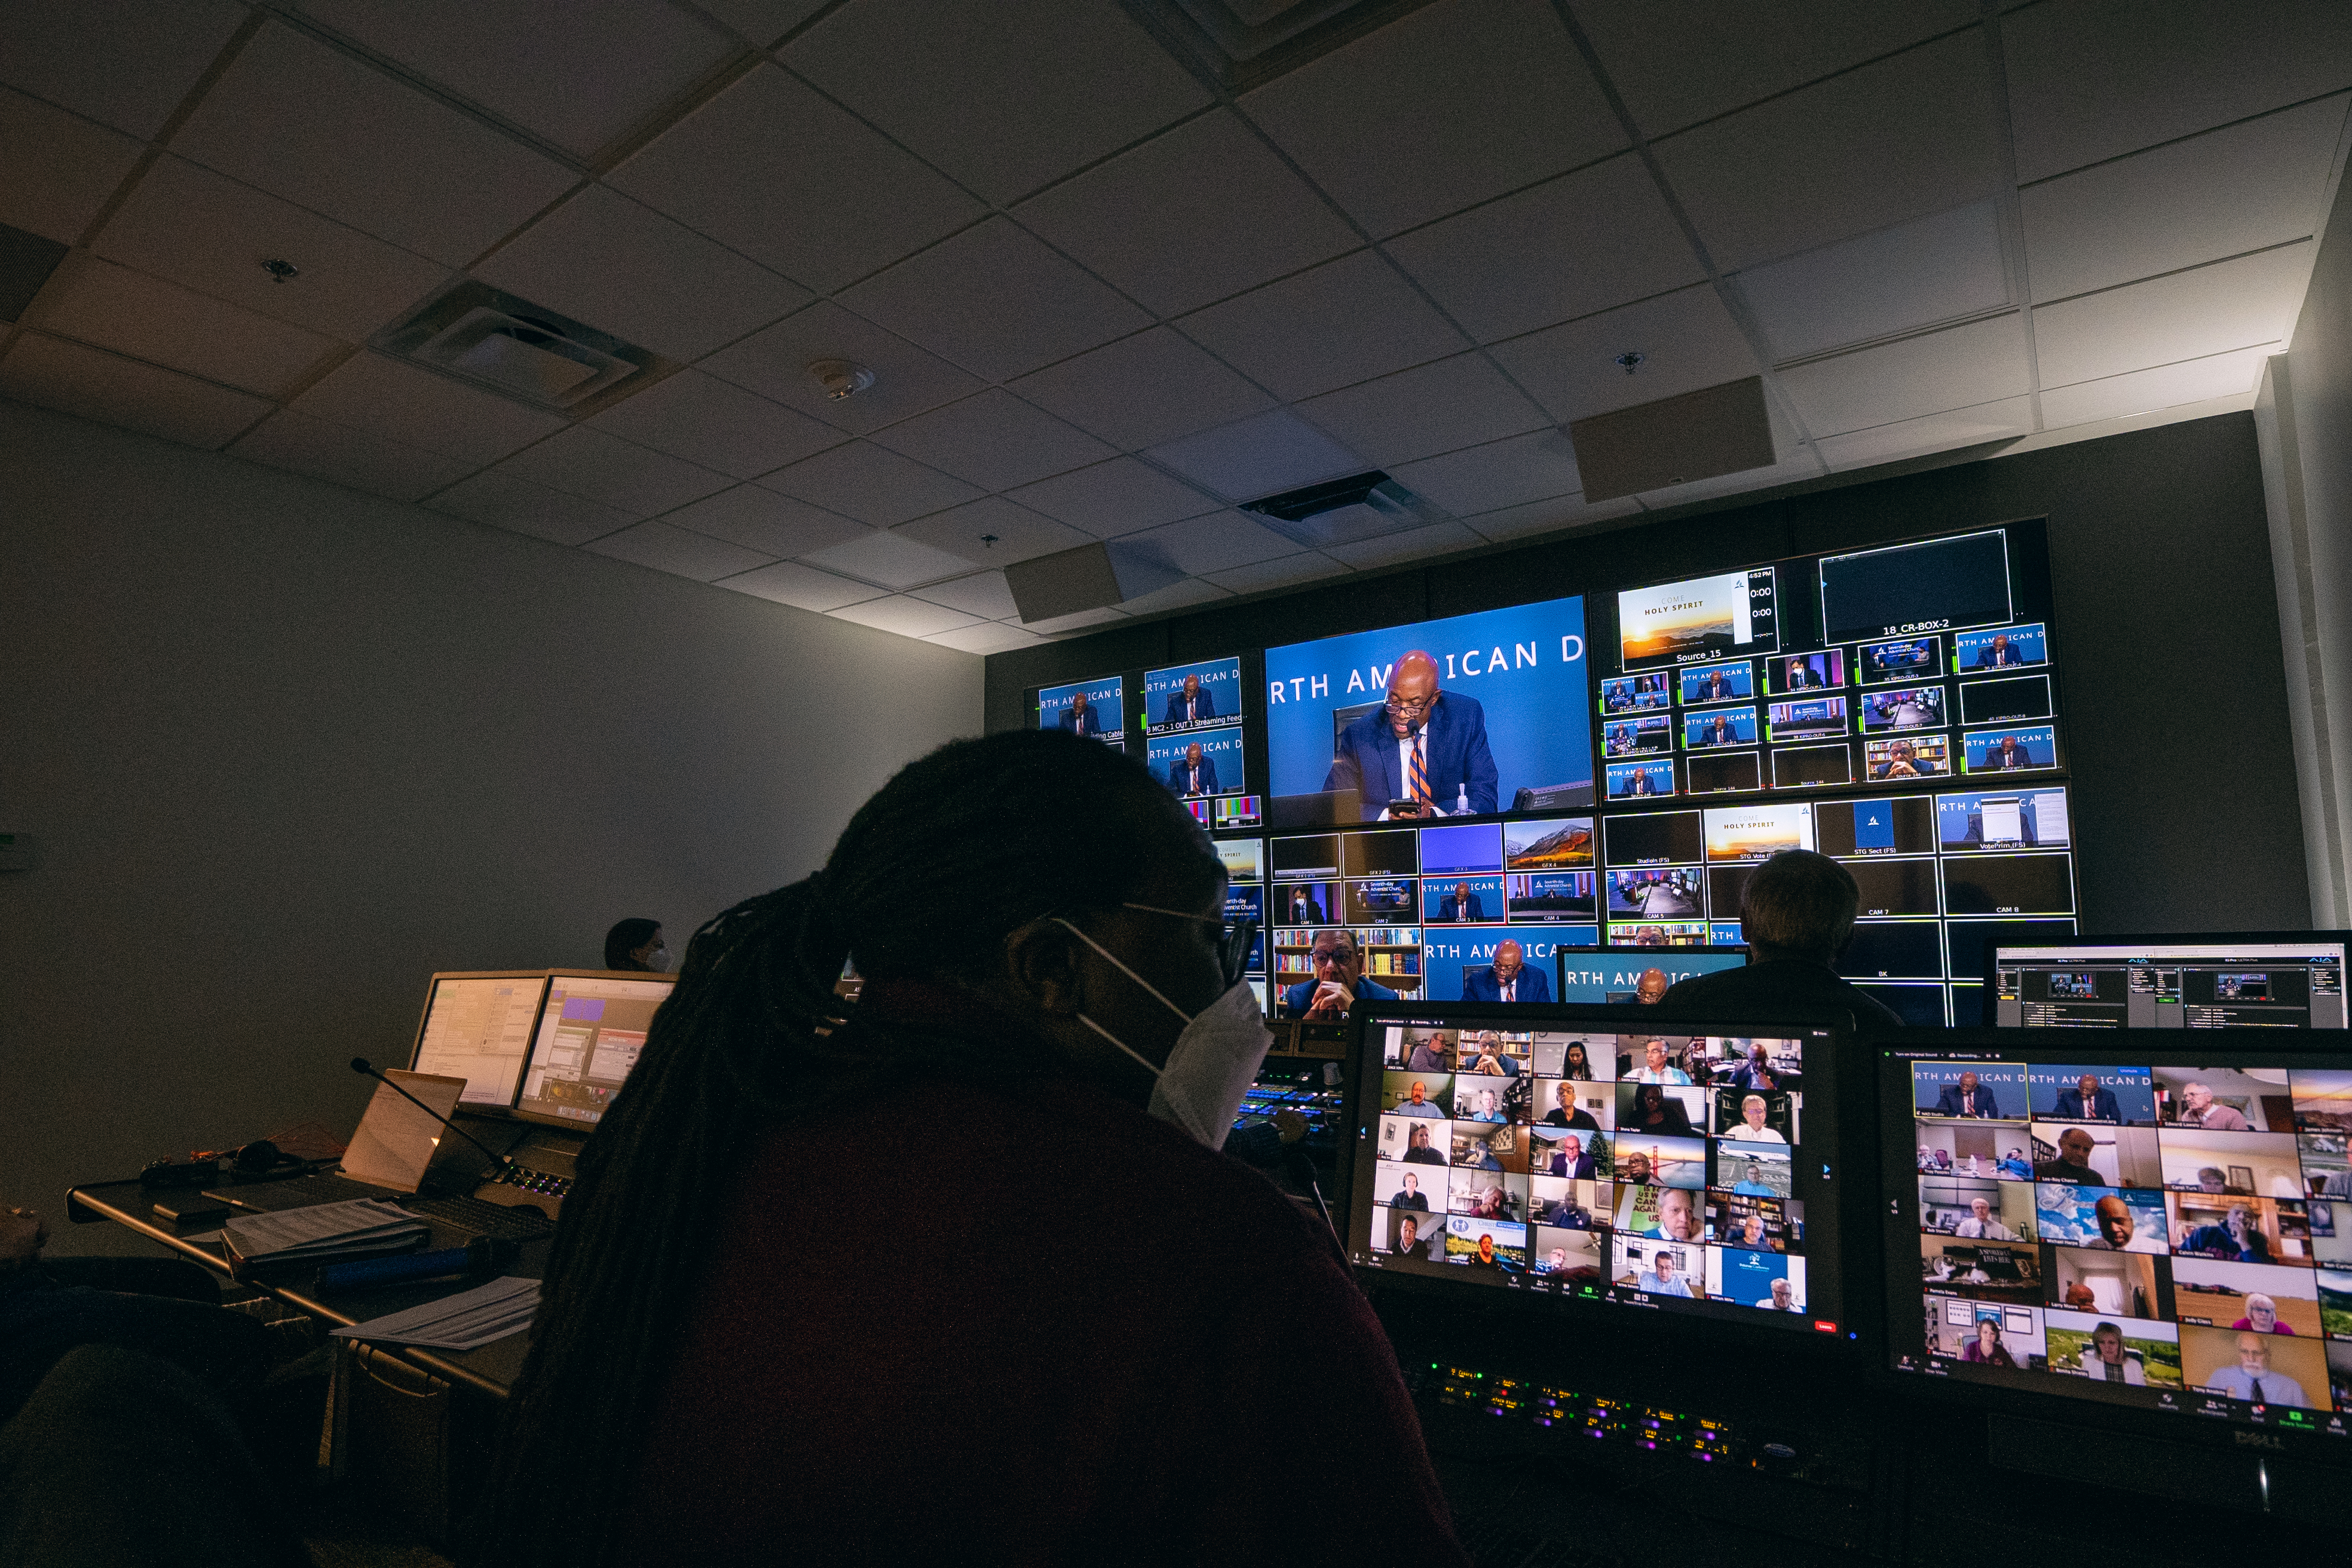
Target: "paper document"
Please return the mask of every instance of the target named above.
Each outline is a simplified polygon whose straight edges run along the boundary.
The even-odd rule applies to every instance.
[[[528,1329],[539,1304],[541,1283],[538,1279],[508,1277],[418,1307],[331,1331],[332,1337],[457,1351],[475,1349]]]
[[[424,1233],[430,1228],[424,1220],[395,1205],[382,1200],[363,1199],[301,1207],[231,1220],[223,1228],[229,1245],[237,1256],[247,1260],[289,1260],[365,1247],[375,1242],[397,1242]]]

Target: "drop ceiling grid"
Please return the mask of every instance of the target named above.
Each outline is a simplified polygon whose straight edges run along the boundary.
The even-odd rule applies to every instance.
[[[799,15],[788,23],[791,32],[763,41],[698,8],[688,8],[679,14],[706,30],[719,28],[729,35],[709,47],[718,62],[667,104],[635,125],[607,138],[605,146],[583,156],[575,135],[573,147],[556,146],[546,135],[519,124],[496,108],[478,102],[448,85],[390,58],[295,7],[290,0],[269,0],[247,13],[237,36],[201,75],[196,87],[161,124],[118,125],[116,129],[143,130],[155,140],[150,141],[133,174],[110,202],[106,211],[110,219],[156,165],[157,155],[200,110],[210,94],[229,73],[239,45],[263,33],[268,23],[309,38],[352,61],[383,74],[394,93],[404,89],[421,95],[440,111],[456,111],[512,144],[520,153],[562,166],[577,182],[553,202],[527,216],[513,229],[493,240],[475,263],[489,260],[540,224],[581,198],[583,193],[592,188],[609,190],[625,200],[625,169],[664,136],[739,85],[755,71],[775,68],[855,121],[859,127],[932,173],[972,201],[976,216],[952,232],[935,237],[830,289],[809,289],[818,302],[800,310],[844,310],[838,297],[923,254],[937,246],[951,244],[960,236],[991,222],[1007,223],[1057,260],[1134,310],[1142,326],[1116,333],[1111,338],[1087,342],[1066,354],[1058,354],[1046,364],[1016,376],[978,375],[960,397],[950,397],[947,403],[906,410],[903,416],[862,428],[842,430],[836,439],[887,437],[889,431],[936,416],[972,420],[974,414],[956,415],[955,410],[964,402],[978,404],[984,398],[1001,399],[996,405],[1009,413],[1024,406],[1036,412],[1036,417],[1059,423],[1069,416],[1006,381],[1027,382],[1032,390],[1050,399],[1055,373],[1061,366],[1075,366],[1088,356],[1139,339],[1154,331],[1170,331],[1172,314],[1194,314],[1294,283],[1307,274],[1331,264],[1333,258],[1311,255],[1280,258],[1298,262],[1279,275],[1262,277],[1222,299],[1201,300],[1196,289],[1139,288],[1139,292],[1150,293],[1161,309],[1135,298],[1081,258],[1079,253],[1091,249],[1083,232],[1044,221],[1047,211],[1066,208],[1066,198],[1058,195],[1080,188],[1082,184],[1099,187],[1123,158],[1147,157],[1153,143],[1169,137],[1171,147],[1207,121],[1230,128],[1237,125],[1270,160],[1269,168],[1278,165],[1282,172],[1268,178],[1286,180],[1306,199],[1319,205],[1352,243],[1337,258],[1363,254],[1366,263],[1377,265],[1381,275],[1409,292],[1438,322],[1443,322],[1447,331],[1460,334],[1459,348],[1446,348],[1442,353],[1417,348],[1404,357],[1412,362],[1392,364],[1378,358],[1365,360],[1376,370],[1339,385],[1315,388],[1312,396],[1349,395],[1328,406],[1385,406],[1383,418],[1388,426],[1409,413],[1409,399],[1402,408],[1392,407],[1412,384],[1409,379],[1446,359],[1475,362],[1486,367],[1484,374],[1539,404],[1535,389],[1513,372],[1511,360],[1524,355],[1497,353],[1511,340],[1486,341],[1426,287],[1409,263],[1418,244],[1426,261],[1426,250],[1437,239],[1431,233],[1487,209],[1503,209],[1508,204],[1530,200],[1542,187],[1566,180],[1627,154],[1624,145],[1601,147],[1598,141],[1580,148],[1565,165],[1533,165],[1510,181],[1508,190],[1481,187],[1471,193],[1477,200],[1421,216],[1411,226],[1378,237],[1305,168],[1267,128],[1252,116],[1246,102],[1236,103],[1231,95],[1216,88],[1187,100],[1183,92],[1172,90],[1144,124],[1130,118],[1128,129],[1141,129],[1116,146],[1108,143],[1118,139],[1093,132],[1092,139],[1070,143],[1062,153],[1038,161],[1034,148],[1014,148],[1013,153],[1028,159],[1029,173],[1019,180],[998,178],[986,165],[957,153],[962,177],[929,159],[877,122],[894,117],[903,122],[909,112],[904,103],[889,113],[849,100],[856,96],[856,83],[836,79],[835,86],[842,90],[830,90],[814,73],[795,66],[824,54],[826,27],[842,15],[841,9],[790,5]],[[1616,12],[1613,21],[1622,24],[1628,6],[1600,4],[1600,0],[1532,4],[1526,0],[1450,0],[1412,13],[1391,28],[1377,29],[1312,63],[1322,72],[1344,72],[1351,63],[1343,57],[1359,54],[1408,23],[1415,26],[1436,26],[1472,14],[1509,12],[1516,26],[1556,26],[1565,45],[1573,46],[1573,58],[1609,104],[1644,173],[1659,195],[1669,206],[1706,281],[1701,286],[1715,294],[1747,340],[1756,368],[1764,376],[1778,416],[1795,428],[1814,469],[1826,469],[1811,434],[1799,421],[1798,402],[1780,383],[1768,339],[1741,295],[1737,275],[1726,275],[1714,263],[1687,213],[1683,211],[1673,184],[1664,177],[1664,172],[1648,141],[1654,136],[1675,137],[1785,100],[1948,42],[1979,27],[1986,29],[1979,36],[1996,81],[1996,107],[1990,111],[2002,170],[1996,198],[2000,205],[2004,265],[2011,270],[2011,299],[2028,332],[2032,331],[2035,298],[2027,267],[2023,219],[2020,216],[2019,188],[2016,176],[2018,124],[2024,111],[2007,103],[2002,74],[2009,68],[2000,28],[2015,22],[2014,16],[2000,16],[1998,7],[1985,6],[1981,16],[1958,26],[1937,25],[1937,31],[1903,37],[1886,36],[1880,42],[1891,44],[1864,58],[1851,58],[1861,47],[1824,37],[1791,40],[1788,59],[1797,61],[1802,68],[1774,57],[1780,78],[1746,81],[1734,72],[1734,82],[1710,90],[1698,115],[1655,117],[1644,126],[1628,106],[1627,93],[1612,79],[1602,48],[1596,48],[1580,19]],[[1199,524],[1189,525],[1181,522],[1142,521],[1128,531],[1180,531],[1189,526],[1207,528],[1221,510],[1223,500],[1161,462],[1149,448],[1164,444],[1171,438],[1155,430],[1155,440],[1111,443],[1098,449],[1090,442],[1061,442],[1059,455],[1045,462],[1055,472],[1042,475],[1032,473],[1034,463],[1008,468],[1003,476],[993,476],[979,499],[994,500],[999,505],[1018,505],[1007,491],[1034,487],[1109,459],[1139,463],[1171,485],[1201,494],[1205,515]],[[740,558],[728,556],[726,550],[746,552],[744,544],[698,534],[689,513],[708,500],[691,500],[664,511],[649,510],[662,500],[658,488],[631,492],[635,504],[625,509],[630,516],[602,509],[593,521],[584,514],[570,522],[550,521],[544,516],[548,503],[544,500],[526,503],[511,480],[505,481],[510,502],[501,503],[508,511],[516,507],[535,508],[529,531],[577,534],[594,525],[599,531],[592,538],[603,538],[606,534],[632,533],[634,537],[684,545],[686,542],[656,531],[633,532],[653,519],[663,519],[663,526],[725,546],[725,549],[698,552],[703,573],[710,562]],[[312,452],[313,471],[341,463],[347,470],[364,471],[383,467],[382,454],[385,449],[366,440],[373,433],[331,423],[305,428],[298,440],[290,425],[286,437],[244,444],[254,449],[272,449],[289,454],[289,467],[300,462],[299,453]],[[2145,104],[2116,110],[2107,123],[2095,127],[2108,150],[2098,163],[2127,162],[2171,142],[2189,142],[2210,133],[2215,126],[2189,124],[2186,127],[2168,121],[2162,138],[2135,140],[2129,120],[2131,112],[2148,113]],[[1452,457],[1475,464],[1479,447],[1500,447],[1511,439],[1507,433],[1472,420],[1457,424],[1457,427],[1436,439],[1444,450],[1418,455],[1429,439],[1395,445],[1398,452],[1413,452],[1416,465]],[[787,310],[782,318],[737,331],[707,352],[693,357],[723,381],[742,384],[725,374],[725,368],[740,366],[740,353],[756,338],[789,321],[799,310]],[[1264,402],[1264,408],[1285,410],[1295,420],[1312,421],[1314,411],[1276,395],[1260,377],[1249,376],[1230,360],[1201,345],[1188,334],[1183,341]],[[2326,60],[2315,66],[2309,60],[2298,62],[2294,79],[2307,89],[2316,89],[2299,96],[2298,103],[2335,93],[2352,84],[2351,75]],[[244,310],[252,310],[268,300],[240,297],[225,277],[166,279],[170,284]],[[487,463],[472,467],[454,482],[433,494],[464,501],[464,493],[476,478],[487,478],[494,468],[516,476],[530,462],[506,468],[529,452],[530,442],[521,449],[500,454]],[[2263,94],[2269,90],[2267,81],[2236,84],[2232,89],[2234,96],[2226,97],[2229,108],[2252,110],[2239,117],[2250,121],[2281,113],[2295,105],[2267,102]],[[1256,581],[1274,582],[1282,574],[1271,569],[1253,571],[1244,567],[1211,573],[1203,592],[1253,591]],[[974,500],[950,501],[946,508],[908,518],[890,525],[893,531],[919,526],[922,531],[939,533],[945,517],[961,508],[973,508],[980,514]],[[804,287],[803,282],[745,255],[740,248],[688,224],[686,227],[719,249],[733,253],[748,265],[774,275],[786,287]],[[651,444],[646,458],[709,465],[709,453],[663,451],[659,434],[649,434],[646,430],[637,429],[632,433]],[[1528,339],[1640,301],[1616,301],[1597,311],[1545,322],[1517,336]],[[91,101],[87,87],[74,89],[83,95],[77,103],[55,103],[34,86],[28,96],[68,113],[80,113]],[[17,353],[33,333],[13,330],[0,339],[0,362]],[[140,384],[166,389],[186,381],[179,373],[159,369]],[[2344,161],[2340,139],[2330,161],[2328,195],[2340,179]],[[1684,493],[1651,495],[1631,503],[1641,507],[1673,505]],[[1302,559],[1298,567],[1308,572],[1348,569],[1344,563],[1326,558],[1320,564]],[[730,458],[728,478],[772,479],[772,474],[748,476],[736,470],[748,467],[753,458]],[[346,352],[364,334],[356,331],[356,323],[345,325],[338,335]],[[246,186],[262,199],[285,203],[287,195],[264,186]],[[858,17],[892,9],[891,4],[863,0]],[[83,236],[86,244],[95,241],[103,249],[110,221],[97,226],[97,233]],[[1593,30],[1612,50],[1619,47],[1600,19],[1593,20]],[[1452,542],[1431,539],[1428,549],[1459,549],[1466,541],[1449,534]],[[1779,468],[1759,472],[1756,482],[1779,483],[1785,478]],[[0,64],[0,79],[26,91],[27,83],[16,79],[5,64]],[[309,380],[279,397],[278,404],[291,403],[308,389]],[[332,450],[336,439],[334,431],[351,431],[352,440],[343,451]],[[940,345],[911,339],[911,345],[917,353],[938,353]],[[1857,352],[1854,347],[1837,348],[1834,346],[1820,359],[1829,361]],[[864,592],[891,594],[895,584],[863,584]],[[1051,9],[1065,0],[1033,0],[1029,9]],[[1029,206],[1038,215],[1036,228],[1023,221],[1022,208]],[[625,418],[604,422],[608,433],[630,428]],[[2031,374],[2031,394],[2037,398],[2042,387],[2037,367]],[[2197,258],[2189,269],[2210,265],[2223,258],[2205,256]],[[1061,227],[1066,246],[1040,231]],[[1944,323],[1922,323],[1912,335],[1938,330]],[[51,354],[47,374],[52,378],[64,374],[56,368],[59,360]],[[70,12],[76,9],[74,0],[57,0],[57,8]],[[349,199],[355,192],[334,197],[334,205],[349,208]],[[544,437],[550,442],[574,427],[569,425]],[[897,0],[902,6],[929,5],[931,0]],[[539,483],[530,491],[543,497],[557,497],[559,492],[542,490]],[[1507,510],[1525,511],[1530,507],[1551,503],[1525,502]],[[1369,563],[1382,555],[1382,552],[1359,552]],[[0,45],[8,41],[7,26],[0,23]],[[1924,426],[1933,416],[1915,416],[1912,422]],[[488,500],[471,504],[469,510],[483,512]],[[2045,172],[2044,180],[2077,171]],[[138,380],[138,377],[114,376],[120,385]],[[1642,297],[1645,300],[1671,291],[1671,286]],[[331,360],[316,374],[323,374],[341,360]],[[2038,409],[2032,425],[2036,431],[2042,427]],[[268,409],[254,426],[265,427],[268,417]],[[214,384],[206,381],[186,383],[193,388]],[[2228,355],[2216,355],[2211,363],[2220,363],[2230,360]],[[327,214],[317,214],[318,221],[334,223]],[[1121,25],[1115,16],[1109,26],[1116,32]],[[404,477],[404,488],[413,488],[415,479]],[[1249,269],[1229,276],[1246,279]],[[1168,607],[1155,602],[1145,612]],[[1393,383],[1395,391],[1383,390],[1381,383]],[[116,258],[120,264],[136,266],[136,262]],[[887,332],[888,329],[874,322],[874,331]],[[297,322],[318,331],[317,322]],[[640,554],[659,554],[650,549],[639,550]],[[2178,107],[2167,110],[2178,121]],[[1343,431],[1329,431],[1346,442]],[[721,8],[740,15],[738,6]],[[446,240],[435,244],[446,253]],[[600,487],[575,484],[574,489]],[[2124,282],[2146,281],[2143,278],[2124,279]],[[1906,334],[1898,331],[1894,337],[1898,342]],[[1360,431],[1364,426],[1360,418],[1354,421]],[[747,388],[747,395],[764,395]],[[1192,79],[1208,87],[1196,74]],[[1749,90],[1760,84],[1767,91]],[[1703,11],[1708,0],[1697,0]],[[1147,72],[1159,68],[1142,64]],[[2119,131],[2116,118],[2126,121]],[[2137,374],[2137,370],[2126,370],[2126,375]],[[1171,603],[1179,602],[1181,594],[1171,598]],[[1834,68],[1814,68],[1827,63]],[[624,553],[619,546],[608,552]],[[974,187],[987,184],[987,192]],[[746,584],[748,591],[757,591],[755,586]],[[766,552],[749,551],[764,557]],[[5,363],[0,363],[0,373],[5,373]],[[675,74],[683,80],[682,69]]]

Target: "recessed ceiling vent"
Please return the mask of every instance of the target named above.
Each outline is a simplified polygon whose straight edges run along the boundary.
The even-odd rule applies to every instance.
[[[470,280],[449,291],[412,317],[378,335],[375,347],[541,408],[579,416],[626,397],[677,368],[658,356],[559,314]]]
[[[1265,517],[1273,527],[1301,544],[1315,547],[1348,543],[1390,534],[1444,520],[1447,514],[1382,472],[1374,470],[1243,503],[1242,510]]]

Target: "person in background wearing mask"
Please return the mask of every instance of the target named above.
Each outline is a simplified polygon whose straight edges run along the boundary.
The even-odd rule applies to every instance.
[[[607,933],[604,944],[604,967],[607,971],[667,973],[672,964],[659,921],[633,918],[617,921]]]
[[[1225,924],[1225,873],[1192,816],[1134,758],[1061,731],[1018,731],[949,743],[903,769],[856,814],[815,876],[727,910],[695,933],[678,984],[583,1158],[544,1281],[541,1312],[460,1562],[479,1565],[959,1560],[1009,1551],[1036,1562],[1290,1563],[1304,1539],[1319,1557],[1465,1566],[1391,1347],[1330,1236],[1256,1173],[1218,1152],[1270,1039],[1244,972],[1253,931]],[[906,1125],[956,1125],[958,1173],[993,1201],[924,1208],[895,1222],[890,1254],[931,1267],[877,1268],[871,1251],[806,1246],[804,1191],[813,1172],[848,1190],[901,1180],[900,1141],[873,1135],[877,1095]],[[1042,856],[1002,820],[1013,799],[1078,842],[1120,846],[1118,855]],[[1003,1247],[998,1204],[1055,1214],[1053,1246]],[[865,988],[849,1005],[832,988],[853,954]]]

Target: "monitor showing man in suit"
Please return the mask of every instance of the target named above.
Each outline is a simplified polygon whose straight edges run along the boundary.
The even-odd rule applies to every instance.
[[[1548,1003],[1551,1000],[1549,982],[1540,968],[1527,966],[1521,943],[1507,937],[1496,944],[1490,965],[1465,971],[1463,983],[1463,1000],[1477,1002]]]
[[[1147,743],[1147,762],[1155,777],[1180,798],[1193,799],[1243,792],[1245,765],[1243,728],[1238,725],[1191,730],[1154,736]]]
[[[1240,658],[1236,656],[1147,671],[1144,677],[1144,715],[1150,734],[1240,722]]]
[[[1040,689],[1037,696],[1039,728],[1059,729],[1068,732],[1100,739],[1116,745],[1122,743],[1123,712],[1123,682],[1118,676],[1097,678]]]
[[[1202,746],[1196,742],[1188,746],[1181,758],[1170,764],[1165,782],[1171,790],[1182,796],[1193,796],[1217,794],[1219,787],[1217,768],[1214,762],[1205,756]]]
[[[1195,673],[1185,676],[1181,689],[1169,696],[1162,717],[1162,723],[1196,722],[1217,716],[1213,693],[1201,688],[1199,676]]]
[[[1953,667],[1957,673],[2042,665],[2048,662],[2046,628],[2038,623],[1986,631],[1958,633],[1954,637]]]
[[[1326,791],[1357,791],[1364,819],[1419,819],[1448,815],[1492,813],[1497,809],[1497,773],[1486,735],[1484,708],[1475,699],[1441,689],[1437,661],[1425,651],[1414,650],[1397,660],[1382,706],[1356,720],[1342,734],[1323,786]]]
[[[1343,928],[1317,931],[1308,953],[1312,977],[1288,985],[1282,994],[1281,1016],[1328,1022],[1342,1020],[1355,999],[1396,1000],[1398,993],[1361,975],[1362,957],[1352,932]]]

